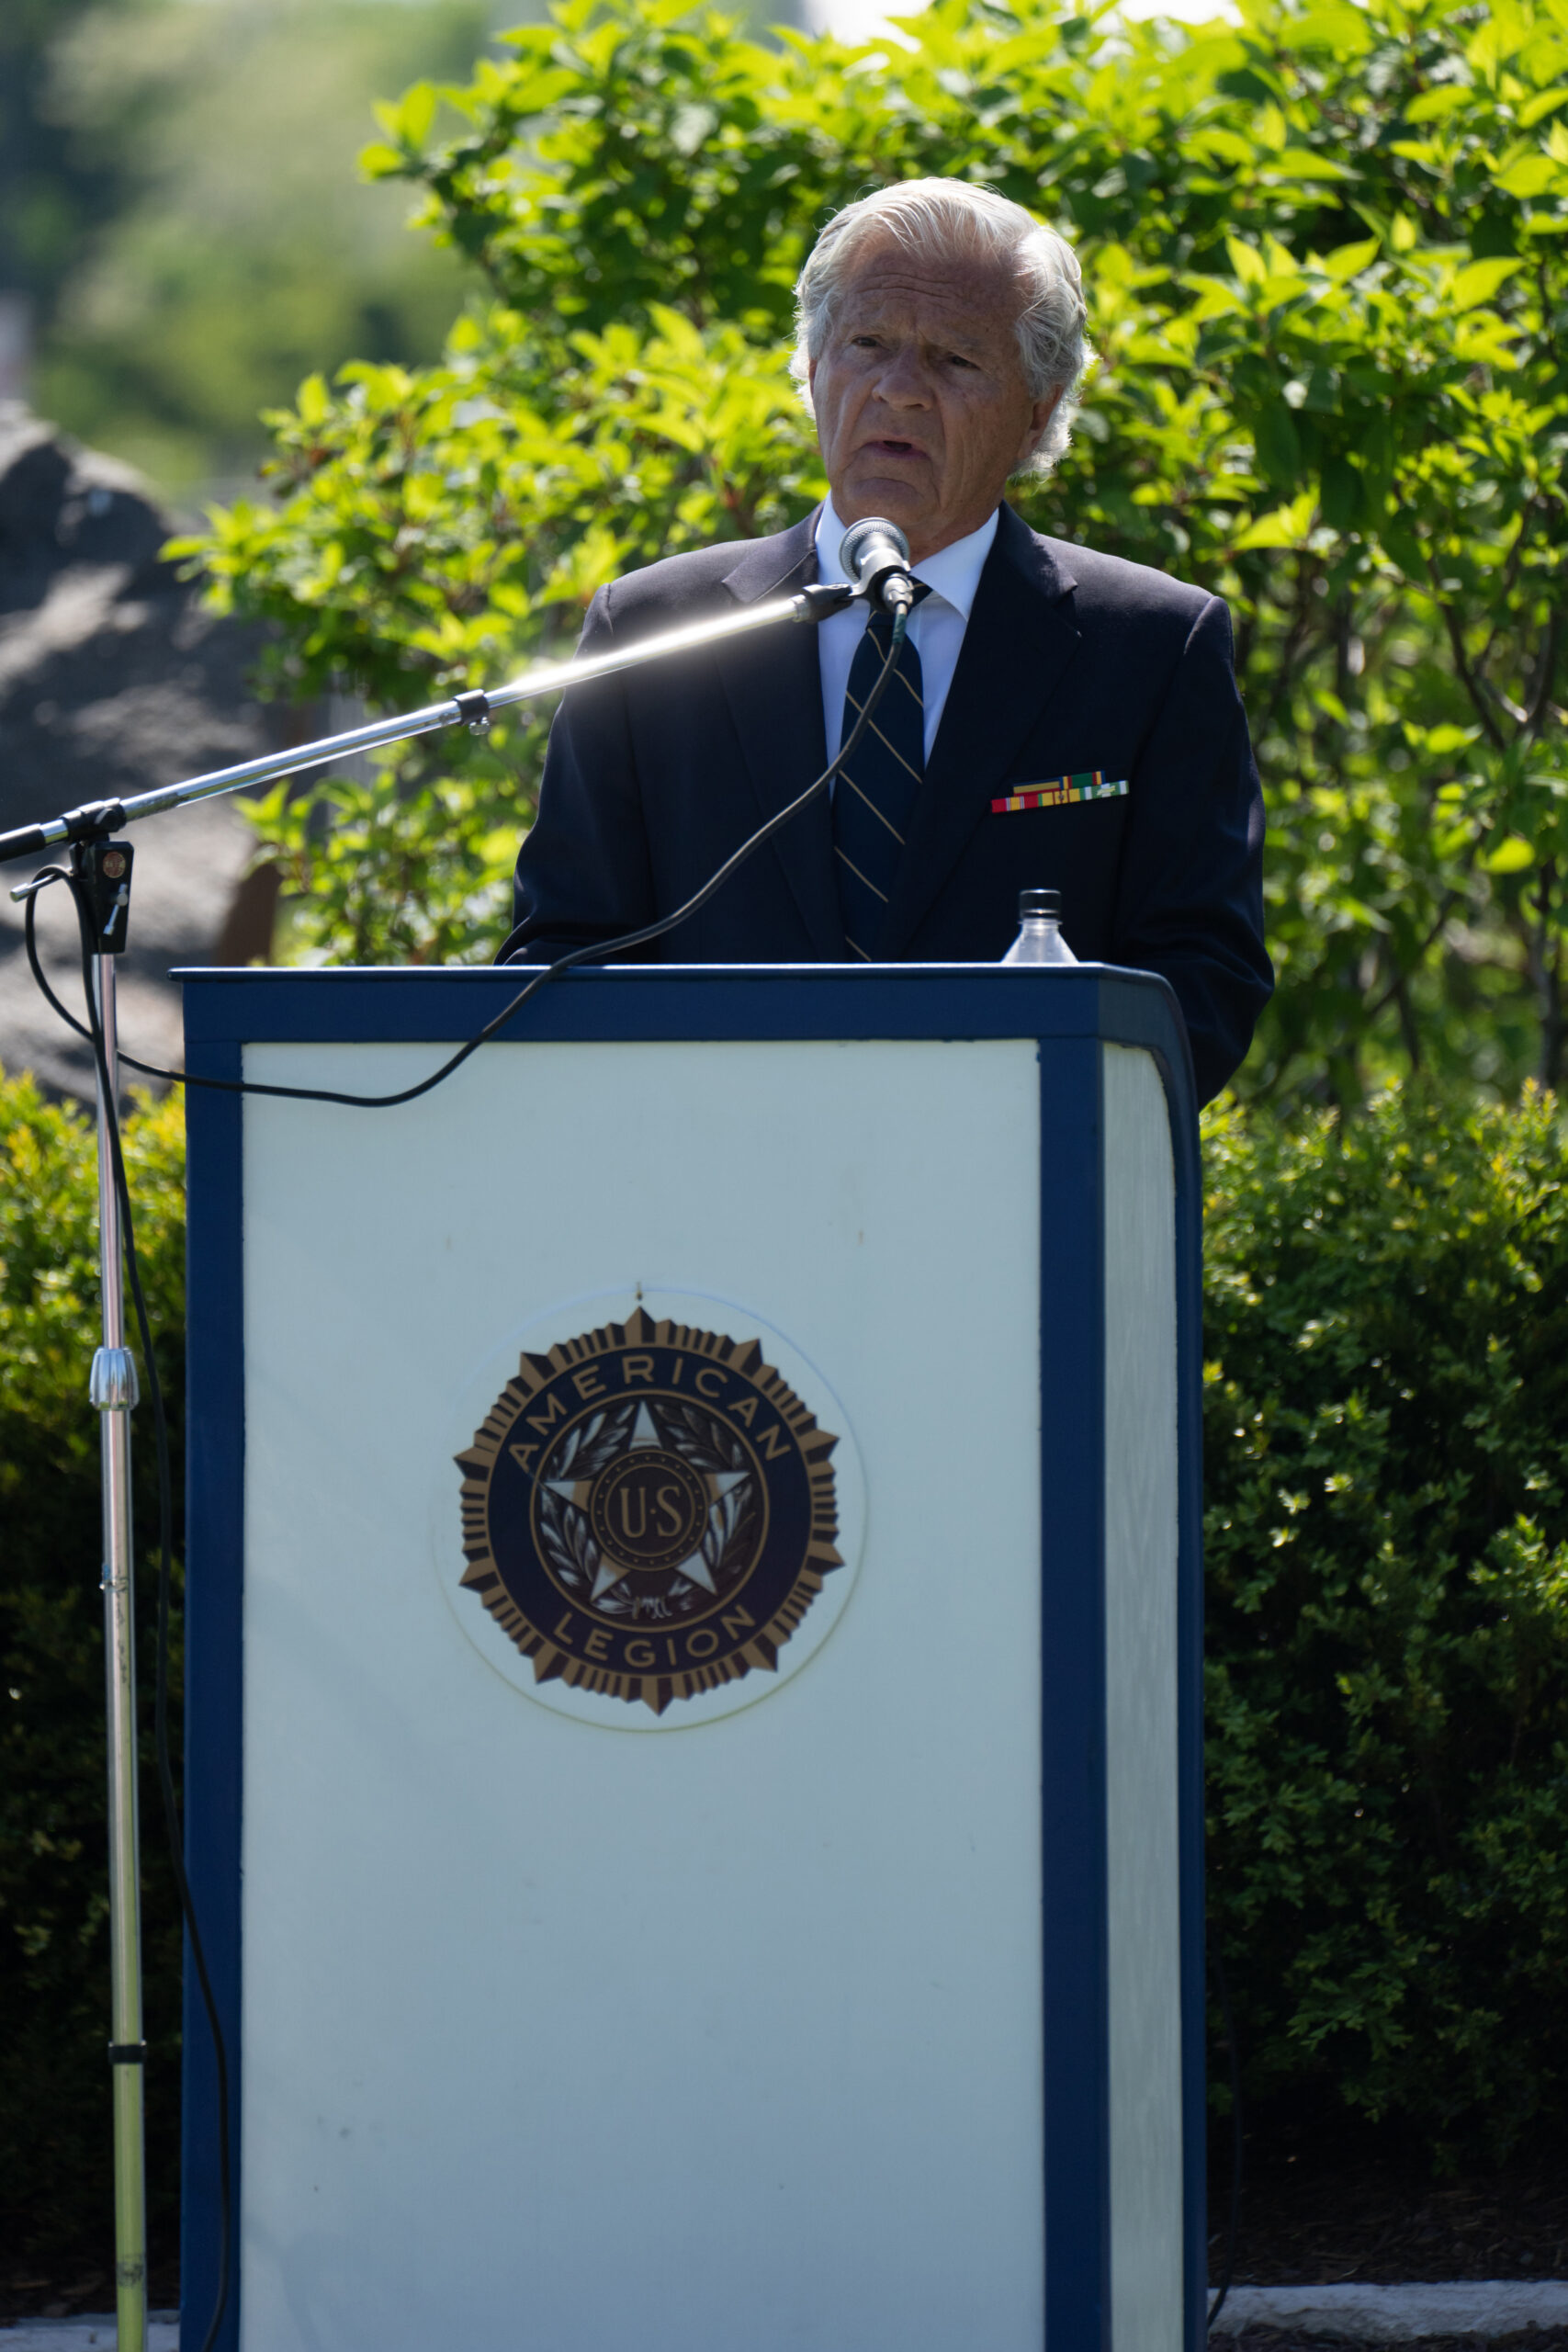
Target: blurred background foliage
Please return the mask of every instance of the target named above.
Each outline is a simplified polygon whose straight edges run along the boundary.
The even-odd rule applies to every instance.
[[[366,185],[353,169],[375,93],[419,74],[453,74],[468,67],[489,31],[483,0],[207,0],[204,6],[126,0],[90,11],[51,51],[47,103],[71,153],[91,154],[117,184],[118,200],[50,301],[38,379],[39,406],[94,444],[127,458],[178,493],[203,481],[254,470],[260,406],[290,395],[309,368],[352,358],[434,357],[464,296],[464,274],[446,254],[403,233],[406,208],[392,190]]]
[[[265,445],[257,410],[291,394],[310,367],[334,368],[352,357],[432,359],[465,296],[465,273],[451,256],[403,233],[408,206],[396,190],[367,185],[354,167],[378,96],[417,75],[466,73],[491,30],[485,0],[8,0],[0,49],[0,281],[32,308],[35,405],[69,430],[141,468],[175,500],[250,476]]]
[[[73,434],[142,468],[157,490],[184,505],[251,479],[267,443],[259,410],[292,397],[304,374],[355,359],[429,361],[478,277],[454,253],[404,234],[409,192],[367,181],[355,166],[380,100],[417,79],[463,81],[492,44],[497,27],[544,16],[544,0],[8,0],[0,14],[0,300],[29,316],[34,405]]]
[[[368,171],[415,190],[435,240],[474,265],[482,285],[434,365],[319,371],[275,414],[270,499],[238,503],[186,543],[226,602],[273,623],[275,691],[351,690],[379,709],[567,649],[592,589],[616,571],[704,539],[771,530],[805,511],[820,489],[809,429],[784,375],[791,279],[823,219],[865,187],[925,171],[984,180],[1063,225],[1083,255],[1100,363],[1066,461],[1018,501],[1033,525],[1175,571],[1226,594],[1270,810],[1269,923],[1281,985],[1242,1084],[1252,1097],[1350,1102],[1409,1068],[1507,1094],[1529,1070],[1555,1084],[1562,1069],[1566,761],[1559,684],[1568,413],[1568,1],[1242,0],[1238,21],[1190,27],[1028,0],[942,0],[879,46],[795,33],[766,40],[670,0],[570,0],[547,23],[513,31],[462,87],[420,83],[383,113]],[[482,958],[503,932],[506,873],[543,753],[540,723],[498,728],[488,747],[426,745],[263,808],[260,835],[297,895],[299,952],[352,960]]]

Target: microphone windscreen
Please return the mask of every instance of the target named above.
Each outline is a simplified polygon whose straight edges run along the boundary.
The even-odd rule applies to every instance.
[[[881,517],[866,517],[850,526],[840,542],[840,568],[848,578],[859,582],[868,571],[884,571],[895,565],[908,568],[909,554],[908,539],[896,525]]]

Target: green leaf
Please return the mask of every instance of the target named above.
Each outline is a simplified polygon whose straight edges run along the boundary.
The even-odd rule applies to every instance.
[[[1321,474],[1321,503],[1325,522],[1337,532],[1348,532],[1356,527],[1361,517],[1363,507],[1363,488],[1359,474],[1348,458],[1340,454],[1331,454],[1324,462]]]
[[[1293,548],[1303,546],[1310,533],[1314,503],[1309,491],[1289,503],[1277,508],[1247,526],[1231,542],[1232,552]]]
[[[1472,261],[1456,273],[1449,288],[1449,299],[1455,312],[1460,313],[1491,302],[1500,287],[1522,266],[1516,256]]]
[[[1265,169],[1301,183],[1346,180],[1358,176],[1351,165],[1319,151],[1289,147],[1269,159]]]
[[[1312,368],[1302,406],[1308,413],[1328,414],[1337,413],[1339,406],[1339,378],[1337,370],[1319,363]]]
[[[1301,470],[1301,450],[1299,435],[1290,410],[1281,401],[1266,408],[1255,422],[1254,435],[1259,466],[1271,484],[1280,488],[1292,488]]]
[[[1474,104],[1474,94],[1471,88],[1449,83],[1421,93],[1405,107],[1405,119],[1416,124],[1438,119]]]
[[[325,422],[331,412],[330,395],[324,380],[319,374],[311,374],[301,382],[297,396],[297,410],[300,421],[310,426],[318,426]]]
[[[1463,727],[1451,724],[1440,724],[1419,731],[1420,739],[1427,752],[1437,757],[1444,757],[1466,749],[1477,740],[1480,731],[1477,727]]]
[[[1226,236],[1225,243],[1235,277],[1245,287],[1251,288],[1262,288],[1269,272],[1262,256],[1254,247],[1236,236]]]
[[[407,158],[403,151],[380,142],[372,142],[361,150],[357,159],[360,169],[368,177],[375,178],[402,175],[407,165]]]
[[[1526,200],[1568,186],[1568,172],[1551,157],[1539,155],[1521,158],[1495,175],[1496,185],[1507,194]]]
[[[1358,275],[1378,259],[1382,250],[1381,241],[1376,237],[1338,247],[1321,258],[1317,265],[1337,283],[1342,283]]]
[[[378,104],[375,110],[384,131],[403,149],[421,150],[428,139],[434,121],[439,94],[432,84],[423,82],[413,85],[396,104]]]

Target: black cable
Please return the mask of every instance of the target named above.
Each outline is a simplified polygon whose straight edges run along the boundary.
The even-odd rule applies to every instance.
[[[84,988],[91,1027],[85,1029],[44,989],[72,1026],[91,1038],[122,1227],[125,1269],[133,1302],[152,1413],[158,1485],[160,1566],[157,1606],[154,1726],[156,1761],[164,1818],[180,1907],[214,2045],[219,2123],[220,2222],[218,2290],[202,2352],[213,2352],[228,2301],[231,2241],[229,2085],[226,2047],[185,1865],[183,1838],[170,1758],[168,1733],[168,1662],[172,1572],[172,1476],[167,1419],[136,1249],[130,1196],[120,1137],[117,1090],[110,1077],[94,969],[96,943],[85,892],[76,873],[55,870],[71,887],[81,930]],[[38,969],[31,939],[33,899],[27,901],[29,958]]]
[[[73,877],[68,870],[56,866],[45,866],[34,876],[25,898],[24,932],[27,956],[35,982],[51,1008],[64,1023],[89,1043],[93,1042],[93,1031],[75,1018],[55,994],[41,967],[36,943],[36,908],[38,894],[51,882],[60,881],[73,885]]]
[[[550,981],[583,963],[603,962],[663,937],[702,909],[743,864],[828,786],[861,742],[893,674],[907,629],[907,614],[895,615],[888,653],[856,722],[834,760],[798,797],[751,834],[682,907],[649,926],[604,942],[596,942],[576,948],[538,971],[482,1029],[423,1081],[396,1092],[376,1095],[242,1080],[224,1080],[149,1064],[121,1052],[117,1058],[137,1072],[178,1084],[202,1086],[216,1091],[371,1108],[398,1107],[434,1090],[513,1020],[525,1004]],[[32,895],[28,895],[27,936],[33,974],[51,1004],[79,1034],[86,1035],[59,1003],[44,978],[32,941]],[[62,876],[62,868],[49,868],[35,879],[34,890]]]
[[[1230,2209],[1224,2274],[1218,2296],[1207,2315],[1207,2328],[1212,2331],[1226,2301],[1233,2280],[1238,2234],[1243,2168],[1243,2134],[1240,2062],[1227,1982],[1217,1940],[1210,1940],[1209,1951],[1214,1968],[1226,2038],[1233,2108],[1233,2163]]]

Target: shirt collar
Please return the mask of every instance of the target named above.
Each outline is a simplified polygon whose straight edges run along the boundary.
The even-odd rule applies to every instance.
[[[914,576],[961,615],[966,623],[977,591],[980,576],[998,532],[1000,510],[997,509],[979,528],[912,567]],[[846,526],[840,521],[830,495],[824,503],[816,523],[815,542],[819,578],[829,580],[840,577],[839,548]]]

